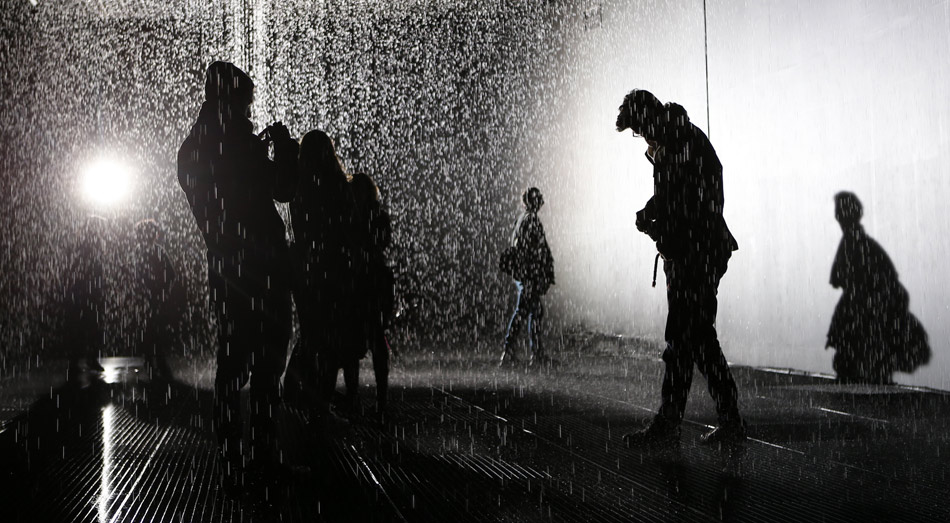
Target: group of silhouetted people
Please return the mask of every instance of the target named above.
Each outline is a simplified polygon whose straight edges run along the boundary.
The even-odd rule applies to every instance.
[[[321,130],[308,131],[298,143],[279,121],[256,135],[249,116],[255,88],[249,76],[230,63],[214,62],[207,70],[204,104],[178,155],[178,176],[206,245],[211,304],[218,321],[217,373],[215,383],[215,429],[230,479],[247,470],[264,469],[277,463],[275,418],[296,306],[301,332],[286,370],[286,397],[308,407],[316,420],[328,417],[339,370],[343,370],[347,407],[357,404],[359,360],[372,354],[379,412],[385,412],[390,355],[385,333],[393,307],[395,282],[384,257],[392,235],[390,218],[383,208],[376,183],[364,173],[346,174],[329,136]],[[668,309],[660,408],[647,428],[623,437],[629,446],[664,444],[678,440],[695,365],[703,375],[718,412],[719,426],[701,437],[704,444],[733,444],[746,439],[746,429],[738,408],[737,389],[716,334],[718,286],[738,245],[723,217],[724,198],[722,166],[710,141],[678,103],[663,103],[646,90],[633,90],[623,100],[615,126],[618,131],[630,129],[647,143],[646,157],[653,167],[654,195],[636,215],[636,228],[654,240],[666,279]],[[907,295],[884,251],[860,228],[861,205],[850,192],[836,196],[836,216],[845,233],[832,270],[832,285],[844,288],[827,340],[837,351],[834,368],[843,378],[888,383],[892,370],[908,370],[930,356],[924,331],[907,309]],[[526,325],[532,363],[550,363],[543,346],[543,296],[555,282],[554,259],[538,214],[545,200],[534,186],[521,195],[524,206],[499,265],[515,282],[518,299],[505,336],[500,364],[516,361],[515,339]],[[250,380],[251,448],[243,449],[240,391]],[[275,201],[289,203],[294,242],[290,246]],[[901,356],[898,346],[916,344],[915,354]]]
[[[315,130],[306,134],[300,142],[298,191],[290,205],[295,242],[291,250],[295,275],[293,293],[301,326],[301,339],[292,357],[285,385],[289,393],[326,412],[340,369],[343,373],[346,390],[346,408],[355,408],[357,401],[359,362],[367,353],[372,354],[377,387],[377,407],[380,414],[385,413],[388,387],[389,350],[385,335],[394,305],[394,283],[391,269],[386,264],[385,253],[392,235],[390,218],[381,205],[378,187],[366,173],[356,173],[348,178],[336,155],[332,141],[324,131]]]
[[[217,373],[215,380],[215,426],[227,482],[235,484],[245,472],[266,474],[279,465],[275,419],[292,328],[295,303],[302,332],[287,371],[288,393],[312,409],[316,421],[328,415],[338,371],[343,370],[350,400],[357,394],[359,359],[371,352],[378,382],[378,407],[385,407],[388,372],[388,347],[383,333],[393,304],[392,276],[383,254],[391,238],[390,219],[380,204],[378,188],[370,177],[362,174],[348,176],[337,158],[331,138],[319,130],[308,132],[299,143],[291,137],[287,128],[278,121],[257,135],[249,118],[255,88],[249,76],[231,63],[215,62],[207,68],[205,99],[193,128],[178,153],[178,176],[206,245],[211,304],[218,321]],[[243,449],[240,391],[250,381],[250,449]],[[295,242],[291,247],[285,239],[285,225],[273,202],[289,202]]]

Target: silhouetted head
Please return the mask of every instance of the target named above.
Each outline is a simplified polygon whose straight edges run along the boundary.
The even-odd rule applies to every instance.
[[[145,219],[136,223],[133,227],[135,237],[138,243],[144,245],[159,243],[163,237],[163,232],[158,222],[153,219]]]
[[[855,194],[851,192],[844,191],[836,194],[834,198],[835,200],[835,217],[843,229],[856,225],[859,223],[863,215],[863,208],[861,203]]]
[[[535,187],[531,187],[523,193],[522,200],[527,211],[532,212],[536,212],[543,206],[544,202],[543,197],[540,190]]]
[[[663,113],[663,105],[651,92],[640,89],[635,89],[626,95],[619,109],[616,125],[617,131],[623,131],[629,128],[633,130],[634,134],[642,136],[649,140],[656,140],[659,118]]]
[[[691,129],[690,121],[687,113],[684,107],[674,102],[670,102],[664,105],[664,111],[660,119],[662,123],[658,139],[665,142],[684,137]]]
[[[219,101],[237,109],[242,113],[246,113],[254,98],[254,86],[250,77],[243,71],[229,62],[216,61],[209,66],[206,74],[205,97],[207,101]]]
[[[333,142],[325,132],[320,130],[311,130],[301,139],[298,166],[301,173],[308,173],[320,176],[326,176],[337,174],[345,180],[346,175],[336,154]]]

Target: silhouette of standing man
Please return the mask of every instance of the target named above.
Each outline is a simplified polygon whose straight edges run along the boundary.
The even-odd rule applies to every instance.
[[[215,382],[215,427],[224,464],[224,480],[233,486],[242,472],[260,473],[268,471],[276,458],[274,416],[279,399],[279,379],[283,371],[291,332],[290,260],[284,224],[275,207],[274,200],[288,202],[295,192],[297,144],[279,121],[259,136],[254,134],[249,111],[255,89],[249,76],[231,63],[215,62],[207,70],[205,98],[196,121],[178,153],[178,176],[207,247],[208,271],[211,305],[218,318],[217,372]],[[240,390],[250,379],[251,437],[250,454],[241,448],[242,428]],[[268,142],[274,142],[274,161],[268,158]]]
[[[629,446],[638,446],[673,443],[678,441],[695,364],[706,378],[710,394],[715,400],[720,426],[702,436],[701,443],[735,443],[745,439],[744,426],[737,407],[737,389],[718,341],[715,326],[718,286],[732,252],[738,247],[722,216],[724,202],[722,168],[715,151],[705,134],[689,121],[685,109],[676,104],[663,104],[652,94],[644,90],[634,90],[625,97],[616,122],[618,132],[629,128],[647,141],[647,157],[654,167],[654,195],[637,215],[636,227],[656,241],[667,282],[668,315],[665,332],[667,346],[663,354],[665,365],[661,405],[651,424],[641,431],[623,436]]]

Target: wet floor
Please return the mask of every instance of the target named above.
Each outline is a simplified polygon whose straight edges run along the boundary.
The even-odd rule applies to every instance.
[[[3,421],[0,443],[2,460],[1,507],[15,521],[742,521],[949,521],[950,513],[947,455],[950,450],[950,394],[895,386],[838,385],[827,378],[748,368],[734,369],[751,440],[741,448],[721,449],[698,446],[698,437],[715,418],[702,378],[696,379],[680,446],[654,452],[626,449],[620,437],[648,422],[658,393],[660,362],[652,353],[637,354],[594,347],[590,350],[560,351],[556,367],[497,367],[488,355],[442,360],[431,354],[408,355],[398,362],[393,374],[391,417],[379,424],[372,412],[372,373],[364,367],[363,407],[332,427],[315,428],[301,411],[287,406],[278,415],[286,469],[273,485],[236,492],[221,488],[210,418],[212,373],[204,366],[179,367],[180,381],[159,383],[134,361],[109,362],[107,380],[48,388],[39,399]]]

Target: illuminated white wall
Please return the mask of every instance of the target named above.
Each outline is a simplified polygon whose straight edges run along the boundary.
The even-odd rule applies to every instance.
[[[854,191],[865,204],[865,229],[889,253],[911,297],[910,307],[929,332],[934,358],[913,376],[895,376],[900,381],[949,389],[950,345],[950,221],[946,209],[950,190],[950,1],[758,1],[710,0],[708,6],[711,137],[725,168],[726,218],[740,244],[720,289],[719,329],[730,361],[831,372],[831,352],[822,350],[829,321],[840,293],[827,284],[840,231],[833,217],[833,195],[840,190]],[[635,86],[650,89],[662,99],[680,102],[699,126],[707,130],[703,42],[702,1],[688,5],[605,3],[602,28],[585,32],[575,47],[578,78],[580,87],[566,116],[578,124],[575,131],[567,131],[580,146],[556,154],[566,167],[565,198],[573,203],[565,214],[552,213],[556,228],[564,269],[559,290],[563,315],[587,319],[616,332],[661,337],[666,307],[662,291],[649,289],[653,245],[633,228],[634,213],[650,194],[649,164],[641,157],[642,143],[610,130],[623,93]]]

